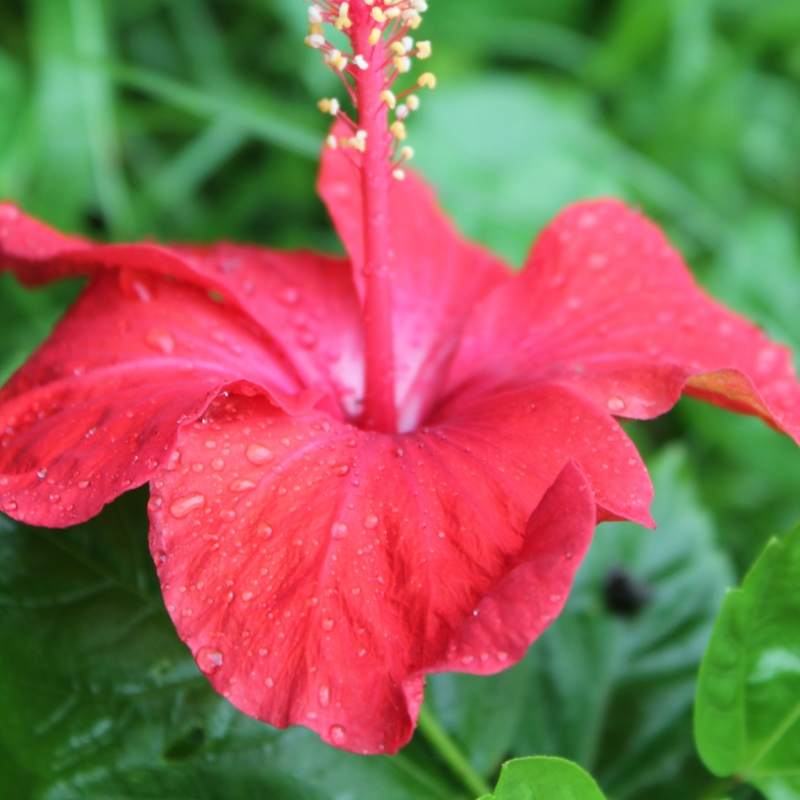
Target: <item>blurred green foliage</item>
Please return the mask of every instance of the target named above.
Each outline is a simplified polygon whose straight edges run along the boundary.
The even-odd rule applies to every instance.
[[[425,24],[440,85],[409,126],[420,164],[464,229],[519,264],[536,233],[567,201],[611,193],[639,205],[664,225],[712,294],[756,320],[778,339],[800,349],[800,2],[787,0],[431,0]],[[306,23],[301,0],[4,0],[0,7],[0,194],[59,227],[109,240],[143,237],[205,241],[222,238],[335,250],[340,247],[314,189],[317,152],[327,124],[312,103],[338,87],[315,53],[300,45]],[[716,536],[742,575],[769,536],[788,528],[800,517],[800,459],[793,444],[756,422],[683,400],[675,412],[654,423],[628,427],[648,459],[678,437],[687,451],[685,473],[710,515]],[[78,287],[70,284],[29,292],[4,275],[0,280],[0,380],[9,376],[72,300]],[[17,797],[3,782],[12,771],[10,758],[0,746],[0,795]],[[12,789],[26,797],[29,778],[21,770]],[[666,797],[671,788],[668,769],[656,776]]]

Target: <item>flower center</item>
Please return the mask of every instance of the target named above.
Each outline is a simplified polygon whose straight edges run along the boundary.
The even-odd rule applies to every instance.
[[[392,297],[389,228],[389,193],[392,182],[406,178],[402,165],[414,155],[412,149],[402,143],[406,140],[405,118],[420,105],[415,91],[423,87],[435,88],[435,77],[430,73],[423,73],[414,84],[397,94],[393,91],[396,81],[411,70],[412,58],[427,59],[431,54],[431,45],[428,41],[415,42],[412,35],[422,21],[421,15],[427,8],[426,0],[353,0],[349,2],[329,0],[312,4],[308,12],[310,27],[306,44],[323,52],[323,60],[341,79],[357,114],[355,121],[343,109],[337,98],[324,99],[318,104],[322,111],[333,115],[349,128],[350,136],[337,138],[332,134],[327,141],[329,147],[341,150],[360,172],[363,204],[364,258],[364,285],[363,320],[365,339],[365,394],[362,427],[394,433],[398,427],[394,394],[395,379],[392,328]],[[347,53],[327,41],[323,26],[326,22],[346,36],[352,50]]]

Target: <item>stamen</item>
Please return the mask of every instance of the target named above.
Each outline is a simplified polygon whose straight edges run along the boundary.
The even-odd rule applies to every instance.
[[[390,109],[394,109],[396,105],[396,99],[393,93],[389,90],[385,90],[380,94],[380,98]]]
[[[434,75],[428,71],[398,92],[393,85],[412,69],[415,57],[422,61],[432,56],[430,41],[416,41],[410,32],[418,28],[428,7],[426,0],[311,0],[308,10],[309,31],[305,41],[308,46],[321,51],[323,60],[340,78],[357,111],[352,120],[342,109],[337,98],[324,98],[317,103],[322,112],[333,116],[349,128],[346,133],[330,134],[326,140],[326,147],[341,150],[341,155],[359,172],[363,200],[364,282],[363,315],[365,350],[365,384],[363,424],[367,429],[396,431],[392,319],[391,243],[386,222],[389,216],[389,190],[392,180],[402,181],[407,177],[403,164],[414,157],[413,147],[401,144],[408,138],[404,120],[421,104],[415,93],[424,87],[432,89],[437,84]],[[349,39],[352,48],[349,53],[337,49],[326,38],[323,24],[331,25]]]

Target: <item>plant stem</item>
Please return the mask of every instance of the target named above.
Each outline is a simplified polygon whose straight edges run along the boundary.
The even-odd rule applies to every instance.
[[[466,757],[441,726],[433,715],[424,706],[420,709],[418,721],[418,729],[439,756],[459,779],[465,788],[477,797],[490,794],[492,790],[485,781],[473,768]]]

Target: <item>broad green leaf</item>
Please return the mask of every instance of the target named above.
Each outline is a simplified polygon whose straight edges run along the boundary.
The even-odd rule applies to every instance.
[[[431,677],[428,697],[438,718],[469,755],[472,765],[486,777],[509,755],[548,754],[572,759],[593,774],[607,793],[618,800],[660,797],[655,787],[669,780],[686,791],[710,779],[696,763],[691,742],[691,714],[697,670],[727,586],[734,582],[730,566],[715,544],[713,524],[694,495],[683,449],[669,448],[650,466],[657,493],[652,512],[660,528],[652,532],[629,524],[601,524],[563,614],[532,648],[523,663],[490,679],[451,674]],[[635,590],[650,596],[638,614],[625,616],[608,610],[608,576],[621,569]]]
[[[701,666],[695,713],[695,730],[698,749],[707,766],[718,776],[735,775],[754,784],[768,797],[777,800],[800,797],[800,526],[780,541],[772,540],[743,582],[742,587],[727,596]]]
[[[594,780],[576,764],[559,758],[537,757],[529,757],[510,761],[503,765],[494,795],[482,800],[603,800],[603,795]]]
[[[37,797],[46,800],[144,800],[155,797],[176,800],[250,800],[254,797],[339,800],[408,800],[447,800],[459,796],[451,779],[418,744],[396,757],[364,758],[339,751],[322,743],[314,733],[298,728],[282,732],[244,716],[212,690],[177,637],[163,606],[146,539],[145,493],[141,490],[121,498],[88,524],[61,531],[27,528],[0,515],[0,757],[12,759],[21,773],[37,778]]]

